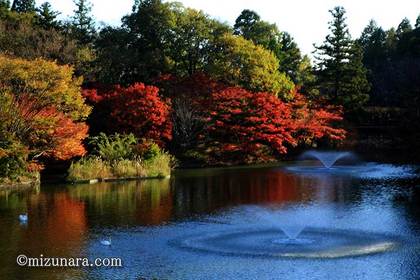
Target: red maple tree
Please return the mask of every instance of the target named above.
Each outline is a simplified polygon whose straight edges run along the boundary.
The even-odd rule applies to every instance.
[[[101,92],[95,89],[84,90],[84,95],[90,103],[95,105],[93,116],[91,117],[96,118],[95,123],[101,123],[95,127],[107,133],[132,133],[141,138],[151,139],[161,145],[172,139],[172,123],[170,117],[170,105],[159,97],[159,89],[154,86],[147,86],[142,83],[137,83],[129,87],[114,86],[111,91]]]
[[[213,93],[209,102],[207,104],[207,117],[209,136],[207,146],[212,147],[213,158],[222,157],[239,157],[238,161],[264,161],[274,157],[272,152],[280,154],[286,153],[288,147],[295,146],[302,141],[308,142],[325,137],[338,140],[344,138],[345,131],[331,125],[333,121],[341,120],[340,112],[332,112],[329,107],[323,109],[310,106],[308,101],[301,94],[296,94],[296,98],[293,102],[287,103],[269,93],[260,92],[254,93],[238,87],[232,87]]]

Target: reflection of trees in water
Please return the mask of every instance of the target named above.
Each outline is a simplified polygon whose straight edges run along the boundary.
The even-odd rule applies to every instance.
[[[332,176],[305,176],[291,173],[287,173],[280,170],[268,170],[260,171],[259,170],[246,172],[213,174],[213,176],[196,176],[176,178],[172,183],[175,191],[174,195],[175,211],[176,217],[182,217],[191,214],[204,213],[221,208],[231,206],[245,204],[274,204],[281,205],[285,204],[317,202],[343,202],[348,198],[348,194],[351,182],[349,178],[336,177]]]
[[[31,194],[36,194],[40,193],[40,186],[38,185],[34,185],[34,186],[19,188],[0,188],[0,210],[4,209],[10,211],[8,210],[19,208],[24,208],[26,207],[26,203],[24,198]]]
[[[159,224],[170,219],[172,211],[172,203],[169,180],[145,180],[141,181],[130,181],[114,183],[104,183],[92,185],[69,186],[68,190],[72,198],[85,201],[87,205],[89,215],[95,215],[94,221],[106,226],[107,224],[117,225],[121,224],[126,225],[135,224],[150,225]]]
[[[83,240],[87,230],[87,224],[84,203],[72,200],[67,193],[63,192],[55,193],[44,193],[26,193],[26,196],[16,198],[17,203],[12,203],[17,207],[9,208],[12,211],[10,219],[0,219],[1,228],[0,233],[1,246],[0,251],[7,253],[1,258],[0,265],[3,268],[10,269],[3,274],[16,279],[26,279],[25,274],[28,272],[32,279],[54,279],[53,275],[47,270],[36,270],[32,271],[23,268],[19,268],[16,264],[16,256],[22,254],[34,257],[38,257],[42,254],[46,256],[72,257],[79,256],[83,245]],[[17,216],[24,211],[29,212],[29,220],[27,225],[22,225],[18,223]],[[83,272],[74,270],[72,271],[66,271],[66,275],[73,278]],[[2,204],[4,203],[4,197],[1,198]],[[56,279],[60,278],[57,273]],[[1,268],[0,268],[0,275],[2,275]]]

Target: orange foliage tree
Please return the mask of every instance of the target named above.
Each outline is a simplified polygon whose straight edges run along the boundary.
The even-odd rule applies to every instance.
[[[302,141],[308,142],[325,137],[337,140],[343,139],[345,135],[345,130],[332,127],[332,122],[341,120],[341,113],[332,111],[329,107],[321,109],[310,105],[304,97],[296,93],[296,99],[291,102],[284,102],[271,94],[263,92],[255,93],[236,87],[231,87],[213,93],[210,99],[202,109],[206,108],[206,120],[208,124],[208,138],[206,142],[206,149],[209,153],[209,161],[215,163],[226,161],[250,162],[261,161],[267,161],[274,158],[275,154],[283,154],[287,152],[288,147],[294,147]]]

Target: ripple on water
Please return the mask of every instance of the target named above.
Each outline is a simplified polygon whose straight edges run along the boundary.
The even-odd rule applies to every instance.
[[[353,257],[386,252],[397,248],[400,243],[396,237],[380,234],[346,230],[340,230],[313,228],[307,228],[301,233],[297,239],[291,240],[284,236],[281,231],[273,229],[262,228],[256,230],[246,229],[224,232],[215,232],[210,234],[206,234],[191,236],[174,242],[175,245],[181,248],[219,254],[256,257],[293,258],[336,258]]]
[[[297,173],[313,175],[318,175],[322,174],[327,175],[346,175],[359,178],[370,179],[374,179],[411,178],[416,176],[416,170],[411,166],[400,166],[389,164],[366,163],[368,164],[357,165],[339,166],[335,166],[328,168],[317,166],[292,166],[286,167],[286,170],[290,172]]]

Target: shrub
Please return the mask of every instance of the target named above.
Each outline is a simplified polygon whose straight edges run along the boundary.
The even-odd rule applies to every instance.
[[[100,156],[103,160],[111,162],[119,160],[128,159],[133,158],[133,147],[137,142],[136,137],[132,134],[125,135],[121,135],[117,133],[108,137],[105,133],[101,133],[97,136],[93,137],[89,140],[89,144],[93,146],[93,154]]]
[[[158,156],[162,152],[159,146],[154,142],[150,140],[143,140],[141,143],[136,146],[135,153],[142,159],[146,161],[153,159]]]

